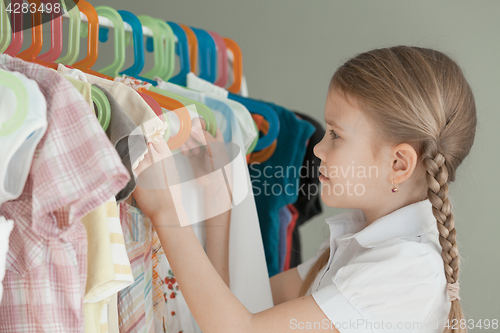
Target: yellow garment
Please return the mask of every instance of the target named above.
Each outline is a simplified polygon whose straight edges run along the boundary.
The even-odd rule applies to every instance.
[[[81,221],[87,232],[88,249],[87,280],[84,300],[85,332],[107,332],[107,307],[110,297],[133,283],[133,277],[124,242],[116,200],[113,196],[105,203],[83,217]]]
[[[82,95],[89,104],[89,105],[93,106],[92,100],[91,97],[91,84],[87,82],[85,82],[72,78],[73,77],[64,76]]]

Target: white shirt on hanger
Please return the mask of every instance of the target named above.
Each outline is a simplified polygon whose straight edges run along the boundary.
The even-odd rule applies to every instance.
[[[28,93],[28,108],[26,116],[21,126],[11,134],[0,137],[0,205],[6,201],[13,200],[19,197],[23,191],[33,159],[33,155],[38,144],[46,132],[47,126],[47,107],[45,97],[41,92],[37,83],[19,72],[9,72],[18,78],[22,83]],[[0,85],[0,125],[10,117],[10,112],[16,111],[17,105],[16,98],[12,90],[5,85]]]
[[[312,266],[324,250],[330,245],[330,257],[326,266],[321,269],[307,294],[311,294],[330,321],[327,325],[334,324],[341,333],[382,332],[426,332],[441,333],[451,307],[446,288],[446,281],[436,220],[432,212],[432,205],[428,199],[405,206],[378,219],[365,228],[366,220],[362,210],[352,209],[326,220],[331,232],[330,239],[322,244],[317,255],[297,267],[300,276],[304,279]]]

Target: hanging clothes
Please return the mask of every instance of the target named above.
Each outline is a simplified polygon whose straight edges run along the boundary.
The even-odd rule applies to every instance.
[[[83,313],[83,303],[87,273],[87,241],[85,229],[80,221],[82,217],[102,204],[121,189],[129,180],[129,175],[84,98],[79,93],[66,79],[52,70],[5,55],[0,55],[1,69],[21,72],[29,78],[36,81],[47,102],[47,130],[35,150],[31,167],[23,192],[19,198],[5,203],[0,207],[0,214],[15,222],[10,240],[4,284],[4,294],[0,304],[0,332],[82,332],[84,328]]]
[[[111,119],[108,127],[106,133],[111,142],[115,147],[130,175],[130,182],[116,195],[116,201],[119,203],[129,197],[136,186],[136,177],[133,172],[133,166],[138,164],[144,157],[147,152],[147,138],[140,132],[134,130],[138,127],[127,114],[121,106],[109,92],[97,84],[93,84],[97,87],[104,93],[110,104],[111,112]]]
[[[270,277],[280,272],[279,265],[279,231],[280,227],[279,210],[283,207],[296,201],[298,196],[300,177],[300,171],[306,151],[306,142],[314,132],[314,128],[310,123],[299,119],[291,111],[272,103],[265,103],[273,108],[279,118],[280,128],[275,152],[268,160],[259,164],[250,164],[249,168],[257,207],[268,268]],[[264,102],[253,100],[260,103]]]
[[[279,233],[279,243],[278,247],[279,251],[279,268],[280,272],[285,271],[285,263],[287,252],[287,231],[290,224],[292,220],[292,214],[287,205],[287,206],[282,207],[279,211],[280,228]]]
[[[6,220],[4,216],[0,216],[0,300],[1,302],[3,291],[3,286],[2,282],[5,274],[6,260],[7,253],[9,249],[9,238],[10,234],[13,229],[14,225],[14,221],[10,220]]]
[[[287,229],[287,248],[284,267],[284,271],[285,271],[291,268],[290,266],[292,249],[293,239],[293,233],[295,230],[296,224],[299,214],[297,210],[293,204],[292,204],[287,205],[287,206],[292,216],[292,217]]]
[[[314,126],[315,130],[307,143],[307,148],[302,165],[299,188],[301,189],[298,194],[297,202],[292,203],[298,212],[298,216],[295,227],[293,230],[291,250],[291,256],[289,268],[295,267],[302,262],[301,251],[301,242],[300,238],[299,227],[314,217],[322,213],[321,185],[319,179],[319,167],[321,162],[319,158],[315,156],[313,148],[321,141],[325,134],[325,131],[322,125],[314,119],[302,113],[294,112],[298,117],[308,122]]]
[[[119,326],[121,332],[155,332],[153,313],[152,284],[152,223],[139,209],[129,205],[124,201],[119,204],[120,211],[121,223],[124,234],[125,241],[134,279],[134,283],[118,293],[118,304]]]
[[[214,96],[210,96],[165,82],[160,82],[159,87],[166,90],[202,103],[210,107],[217,121],[217,126],[223,134],[225,142],[237,149],[238,153],[233,152],[235,159],[231,162],[232,170],[234,205],[231,212],[230,237],[229,244],[229,259],[230,289],[249,311],[254,312],[262,311],[273,306],[272,296],[265,259],[255,203],[253,196],[248,169],[245,162],[246,143],[235,111],[231,108],[236,102]],[[198,208],[189,210],[188,214],[191,221],[203,221],[204,201],[198,187],[183,184],[182,192],[184,205]],[[193,179],[189,172],[191,168],[188,158],[180,154],[176,154],[176,162],[182,179]],[[184,309],[183,301],[176,296],[174,300],[168,300],[168,295],[172,295],[172,291],[168,289],[173,283],[166,283],[164,287],[167,299],[167,307],[172,303],[182,303],[176,307]],[[168,323],[185,322],[179,318],[185,314],[172,306]],[[165,266],[162,277],[164,281],[171,281],[176,278],[168,265],[168,261],[165,257]],[[205,237],[202,224],[192,225],[203,246]],[[193,317],[192,319],[196,332],[200,331]],[[241,112],[242,108],[237,106],[237,112]],[[192,199],[199,198],[197,202]],[[172,330],[177,331],[173,325]]]
[[[29,171],[33,157],[34,152],[38,144],[45,133],[47,128],[47,107],[45,98],[35,81],[18,72],[10,72],[21,82],[28,93],[28,109],[24,120],[21,126],[11,134],[0,136],[0,205],[6,201],[18,198],[22,193]],[[0,85],[0,122],[1,124],[11,117],[11,112],[15,112],[17,103],[12,92],[11,88],[4,85]]]

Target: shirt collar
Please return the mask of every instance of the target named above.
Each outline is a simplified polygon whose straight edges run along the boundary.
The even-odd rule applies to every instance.
[[[382,217],[376,220],[366,227],[366,218],[362,210],[358,209],[351,209],[344,213],[326,220],[327,224],[344,223],[349,222],[352,228],[360,230],[351,235],[339,237],[342,239],[355,238],[362,247],[373,247],[378,244],[390,239],[417,236],[425,234],[433,230],[437,229],[437,223],[432,211],[432,205],[428,198],[421,201],[405,206]]]

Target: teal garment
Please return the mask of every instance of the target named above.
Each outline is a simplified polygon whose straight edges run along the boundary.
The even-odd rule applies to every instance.
[[[297,201],[300,181],[300,171],[306,152],[306,143],[316,130],[309,122],[297,118],[296,115],[283,107],[270,103],[263,104],[271,106],[278,116],[280,125],[280,129],[277,141],[276,151],[266,162],[259,164],[250,164],[249,168],[259,219],[268,269],[270,277],[280,272],[279,249],[280,220],[279,212],[282,207]]]

